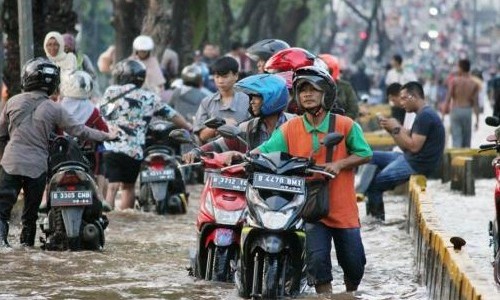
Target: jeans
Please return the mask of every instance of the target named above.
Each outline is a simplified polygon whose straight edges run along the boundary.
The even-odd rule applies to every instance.
[[[366,193],[368,198],[367,205],[367,214],[372,215],[378,219],[385,220],[385,213],[383,199],[383,192],[395,188],[396,186],[409,180],[410,176],[417,173],[415,172],[406,160],[403,153],[382,151],[374,151],[370,163],[376,165],[379,171],[370,184]]]
[[[37,178],[32,178],[19,175],[11,175],[5,172],[5,171],[0,165],[0,220],[9,221],[13,207],[17,200],[21,187],[24,191],[24,205],[22,215],[22,223],[27,226],[35,224],[38,217],[38,211],[46,184],[46,172]]]
[[[344,281],[355,286],[359,285],[364,273],[364,267],[366,263],[366,259],[359,228],[352,228],[348,229],[338,228],[330,228],[320,222],[306,224],[305,228],[306,232],[306,261],[307,265],[306,269],[308,284],[312,286],[333,281],[331,259],[330,255],[332,237],[334,243],[338,262],[344,273]]]

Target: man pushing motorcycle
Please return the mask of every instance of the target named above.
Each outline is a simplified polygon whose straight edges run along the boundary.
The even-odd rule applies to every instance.
[[[330,254],[331,250],[331,238],[334,242],[338,261],[344,272],[344,281],[347,291],[356,291],[363,276],[366,259],[360,233],[359,213],[356,201],[354,185],[354,168],[369,161],[372,155],[372,150],[364,138],[362,130],[359,125],[347,117],[327,113],[336,101],[336,86],[330,75],[324,69],[313,66],[299,68],[295,71],[293,79],[293,90],[295,99],[301,109],[305,112],[303,116],[291,119],[274,132],[270,139],[255,149],[251,153],[287,152],[293,156],[306,157],[312,157],[316,165],[324,165],[324,170],[336,175],[335,179],[329,181],[329,211],[328,216],[315,223],[306,223],[306,249],[307,277],[309,285],[314,285],[317,293],[331,293],[332,269]],[[330,163],[326,163],[326,157],[327,149],[320,147],[320,142],[329,130],[330,118],[335,117],[334,131],[344,135],[343,141],[335,147]],[[235,152],[228,153],[231,158],[242,155]]]

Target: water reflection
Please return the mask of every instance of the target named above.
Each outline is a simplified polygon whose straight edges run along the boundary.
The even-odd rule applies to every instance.
[[[115,212],[109,213],[110,224],[106,233],[106,243],[104,252],[48,252],[40,250],[38,242],[35,249],[19,248],[19,217],[15,216],[9,238],[14,248],[10,251],[0,251],[0,299],[206,299],[239,299],[233,284],[212,283],[201,280],[197,281],[187,275],[186,268],[189,264],[188,253],[196,242],[194,221],[197,209],[196,197],[201,190],[200,186],[191,186],[192,201],[187,215],[162,217],[154,214],[134,211]],[[362,219],[363,229],[362,233],[367,255],[366,273],[358,292],[354,295],[342,294],[344,289],[341,268],[337,265],[334,253],[334,294],[329,297],[318,297],[309,287],[299,299],[425,299],[425,289],[418,284],[415,276],[411,243],[403,228],[402,219],[405,212],[404,197],[390,197],[387,202],[387,216],[394,221],[389,225],[374,224]],[[364,216],[364,204],[360,204],[360,214]]]

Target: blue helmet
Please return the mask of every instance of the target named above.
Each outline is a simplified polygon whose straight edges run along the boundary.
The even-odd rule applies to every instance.
[[[235,85],[235,89],[243,92],[249,95],[256,94],[262,97],[263,101],[260,113],[260,116],[268,116],[282,112],[286,107],[288,103],[288,96],[289,98],[288,90],[286,86],[286,82],[282,77],[271,74],[257,74],[245,78],[239,81]]]

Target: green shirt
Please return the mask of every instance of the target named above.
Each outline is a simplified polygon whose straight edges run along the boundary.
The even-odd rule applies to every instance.
[[[349,133],[345,139],[346,141],[346,146],[350,154],[354,154],[360,157],[368,157],[372,156],[372,149],[366,141],[361,128],[355,121]],[[288,152],[288,147],[282,127],[281,127],[273,133],[269,140],[260,145],[258,148],[262,153],[278,152]],[[313,134],[313,150],[316,151],[320,149],[320,142],[318,138],[318,132],[327,133],[328,131],[330,119],[330,114],[328,114],[320,124],[316,127],[310,124],[305,115],[301,117],[307,132]]]

